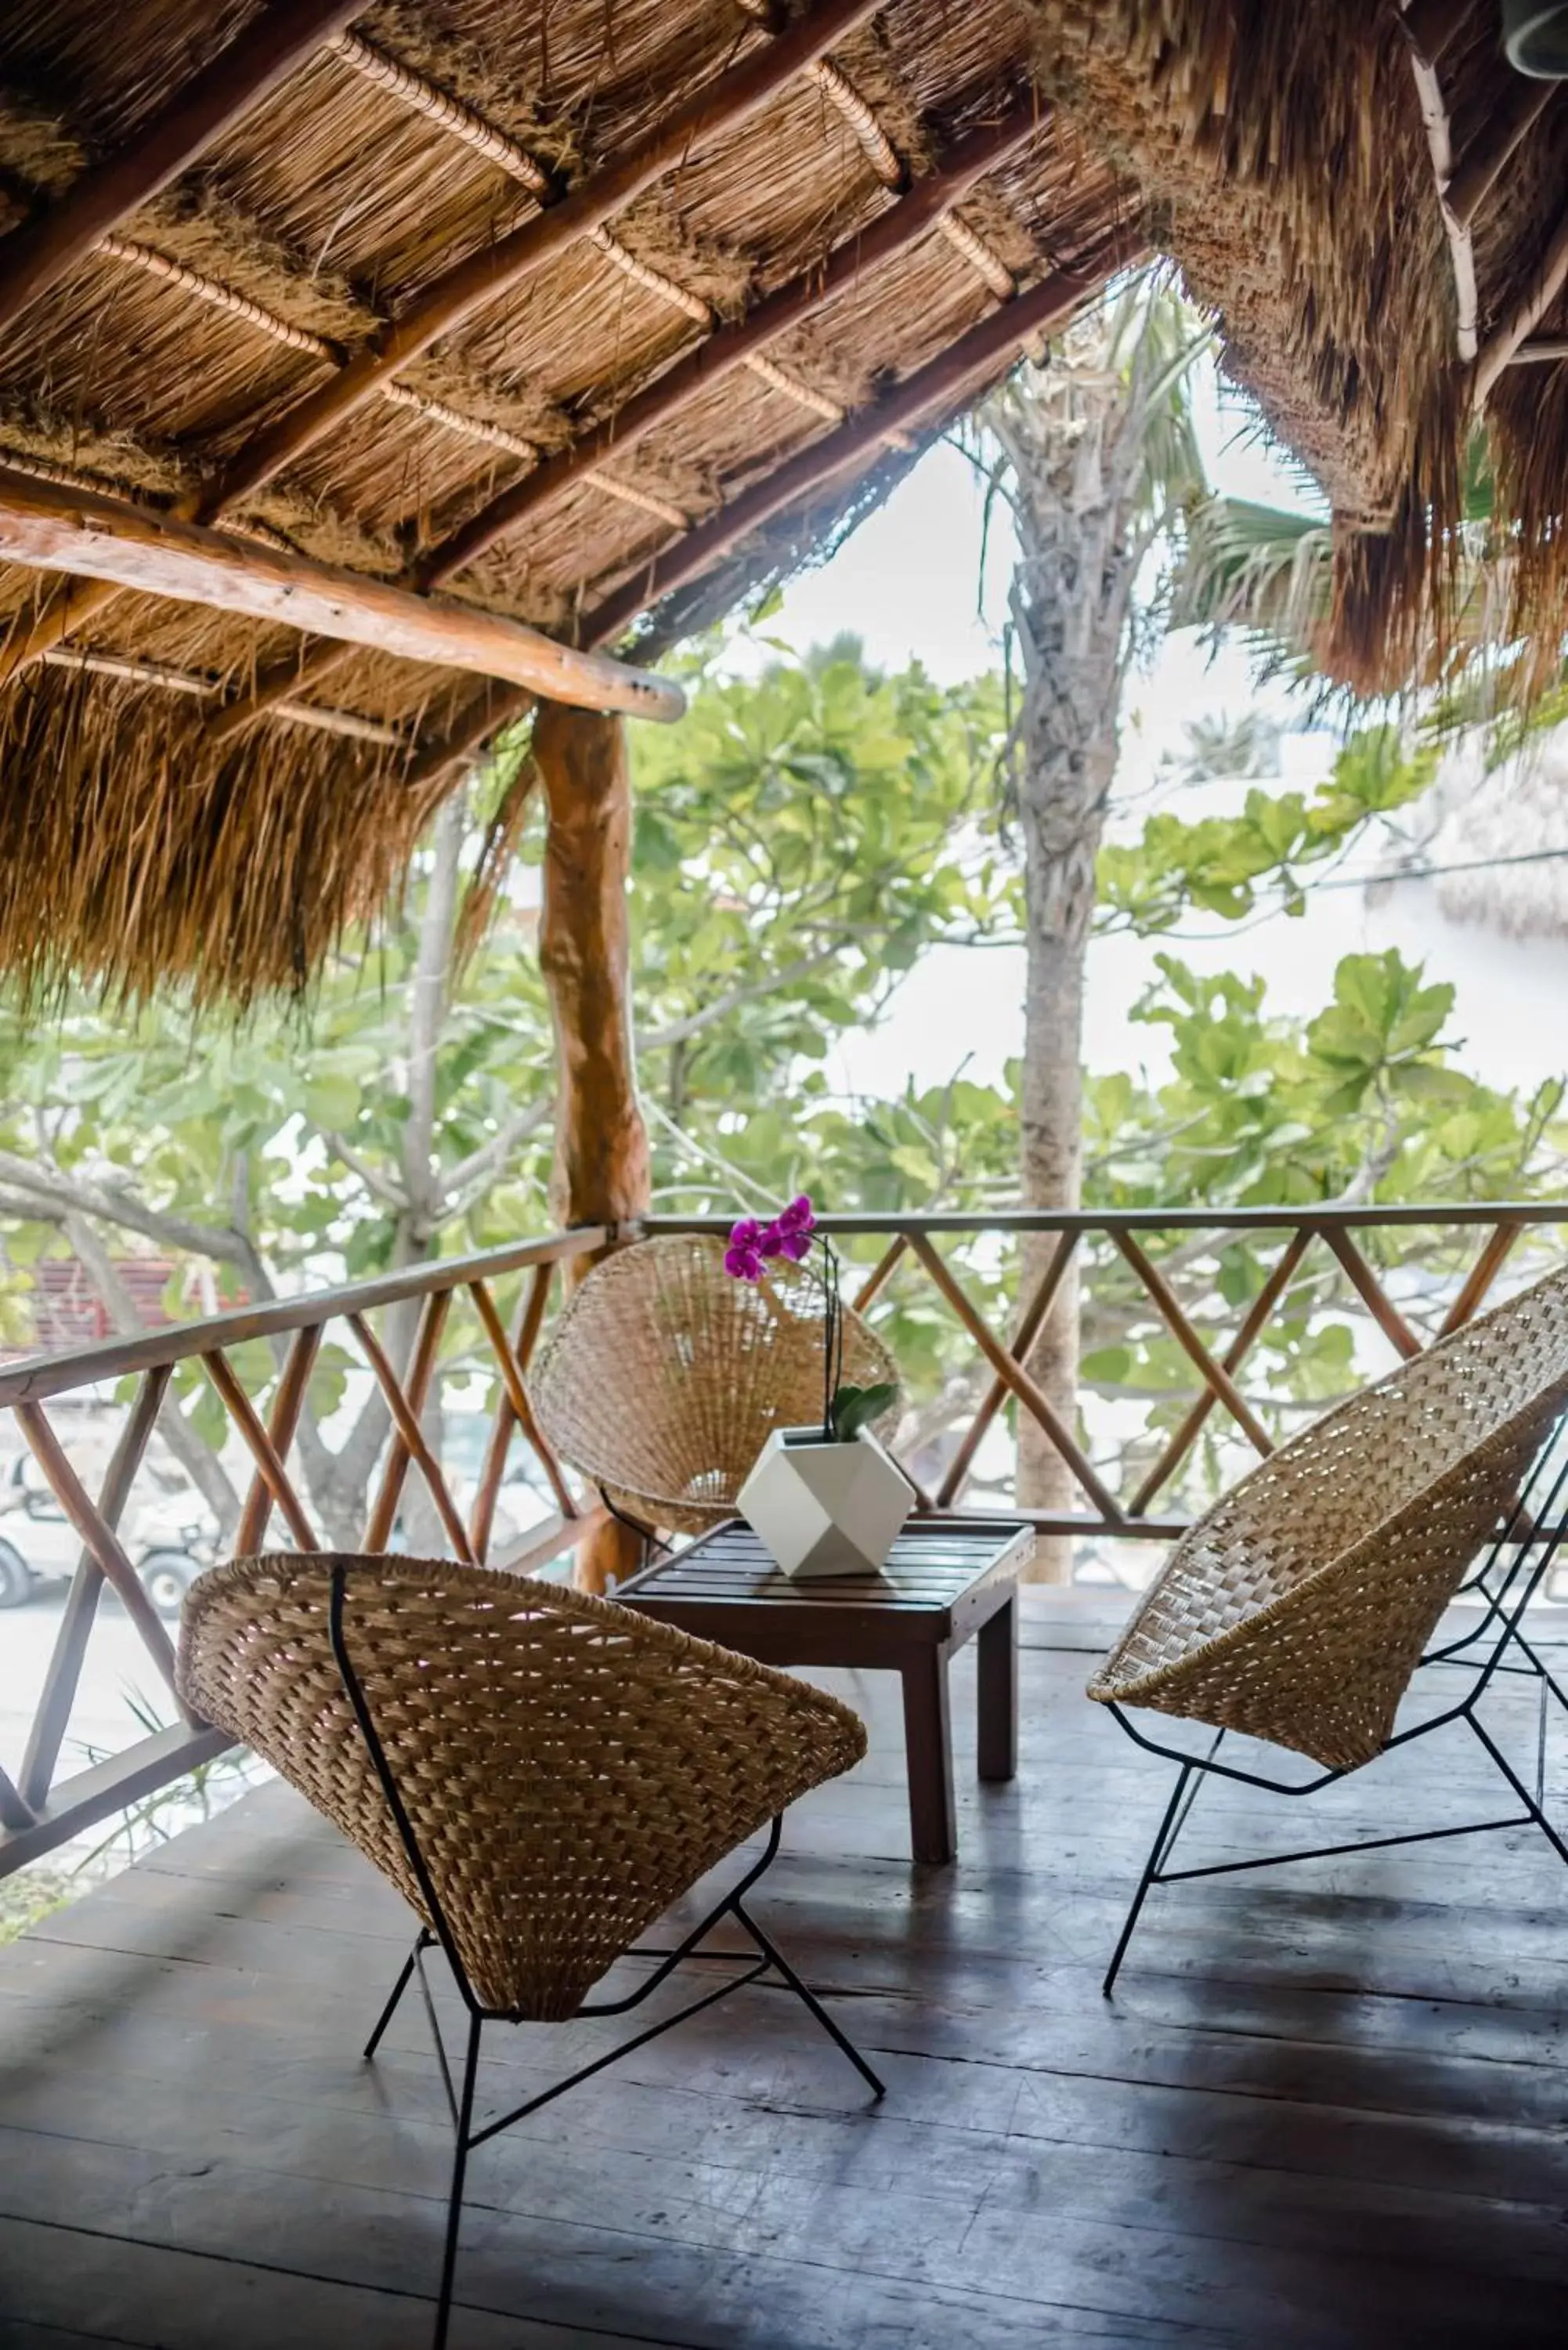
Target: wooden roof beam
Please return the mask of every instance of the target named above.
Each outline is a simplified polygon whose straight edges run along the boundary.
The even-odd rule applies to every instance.
[[[890,430],[900,430],[961,395],[973,377],[1040,332],[1049,333],[1112,275],[1138,257],[1130,244],[1118,243],[1102,255],[1092,273],[1055,273],[991,316],[897,390],[825,439],[810,445],[675,546],[669,556],[639,568],[635,577],[588,617],[587,631],[595,645],[608,641],[652,602],[720,560],[732,545],[846,465],[871,453]],[[457,763],[477,758],[495,733],[526,714],[534,698],[519,689],[495,689],[476,698],[455,720],[448,735],[425,745],[408,772],[410,785],[432,785]]]
[[[950,409],[979,376],[993,370],[1034,335],[1052,332],[1135,255],[1119,240],[1089,272],[1055,272],[992,313],[936,358],[842,426],[805,448],[637,572],[587,617],[584,636],[596,646],[617,638],[639,613],[708,570],[763,524],[857,462],[863,463],[889,433],[902,432],[929,420],[932,411]]]
[[[1515,152],[1563,87],[1560,83],[1518,76],[1508,103],[1495,110],[1487,124],[1484,136],[1474,142],[1450,181],[1447,201],[1449,213],[1467,233]]]
[[[1477,407],[1482,406],[1506,369],[1514,362],[1568,282],[1568,213],[1565,209],[1538,263],[1532,285],[1510,319],[1494,335],[1480,355],[1475,367],[1473,397]]]
[[[452,603],[437,603],[405,589],[105,496],[65,488],[0,468],[0,559],[305,629],[401,658],[492,675],[575,706],[670,721],[682,714],[685,696],[671,681],[559,644],[519,622]]]
[[[690,400],[718,384],[773,339],[812,317],[862,276],[924,239],[968,189],[1033,138],[1044,118],[1032,96],[1023,98],[1002,119],[957,142],[940,164],[866,228],[839,243],[827,258],[781,287],[732,325],[721,329],[614,412],[488,503],[461,528],[421,557],[416,576],[427,587],[449,579],[530,515],[610,456],[627,452]]]
[[[363,8],[367,0],[271,0],[223,50],[178,90],[133,141],[81,177],[57,202],[0,241],[0,330],[6,328],[119,223],[153,197]]]
[[[1415,51],[1430,66],[1438,64],[1470,15],[1476,0],[1400,0],[1403,28]]]
[[[530,711],[538,698],[523,687],[495,687],[480,694],[454,718],[450,733],[425,744],[411,762],[405,777],[411,791],[436,785],[455,764],[478,759],[489,741],[505,725],[517,722]]]
[[[249,495],[375,396],[385,381],[501,295],[515,289],[577,240],[590,234],[707,140],[744,122],[825,50],[877,12],[884,0],[816,0],[780,37],[753,51],[708,82],[626,151],[565,196],[507,234],[475,250],[442,275],[327,382],[301,400],[243,450],[213,484],[202,502],[202,518]]]

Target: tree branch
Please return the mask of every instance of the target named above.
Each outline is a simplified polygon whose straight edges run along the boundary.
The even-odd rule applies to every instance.
[[[449,1171],[443,1186],[448,1212],[457,1213],[462,1211],[453,1204],[458,1194],[468,1192],[472,1186],[499,1167],[519,1142],[526,1139],[553,1116],[556,1106],[554,1095],[545,1095],[514,1115],[497,1132]]]
[[[429,1228],[439,1218],[441,1204],[434,1158],[438,1058],[446,1007],[457,899],[459,858],[462,841],[462,796],[448,799],[436,820],[432,842],[431,866],[419,929],[416,964],[411,985],[408,1078],[410,1112],[403,1137],[403,1174],[408,1212],[418,1225]],[[410,1236],[423,1240],[430,1236],[427,1229]]]
[[[22,1193],[35,1196],[42,1204],[45,1221],[57,1221],[67,1210],[115,1224],[171,1247],[231,1263],[243,1263],[249,1245],[244,1236],[233,1229],[195,1223],[177,1215],[152,1209],[118,1183],[106,1183],[66,1171],[49,1162],[27,1159],[0,1149],[0,1178]]]
[[[399,1213],[408,1212],[410,1203],[403,1189],[390,1180],[361,1157],[337,1130],[323,1129],[322,1139],[339,1159],[361,1182],[371,1195]]]
[[[783,966],[768,978],[733,987],[688,1015],[637,1035],[639,1052],[658,1050],[686,1042],[746,1003],[760,1001],[783,991],[835,961],[841,949],[836,944]]]

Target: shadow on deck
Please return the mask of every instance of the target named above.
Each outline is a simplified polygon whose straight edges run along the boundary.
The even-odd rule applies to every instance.
[[[649,2343],[713,2350],[1033,2350],[1033,2345],[1556,2345],[1568,2338],[1568,1886],[1545,1846],[1515,1833],[1158,1892],[1113,2004],[1098,1981],[1168,1779],[1081,1695],[1095,1628],[1039,1593],[1023,1626],[1022,1772],[1013,1786],[979,1788],[972,1778],[972,1649],[955,1667],[961,1857],[952,1871],[909,1867],[896,1685],[877,1675],[833,1679],[873,1723],[868,1762],[798,1807],[757,1910],[889,2079],[880,2110],[789,1999],[762,1991],[721,2006],[480,2152],[471,2166],[452,2350],[621,2350]],[[0,1953],[0,2350],[112,2342],[198,2350],[424,2350],[439,2262],[450,2144],[440,2084],[417,2002],[405,2002],[374,2069],[357,2052],[411,1933],[399,1900],[285,1789],[267,1787]],[[1494,1795],[1457,1735],[1338,1788],[1316,1823],[1347,1835],[1482,1813]],[[489,2102],[517,2102],[614,2031],[602,2025],[490,2034]],[[1287,1841],[1301,1822],[1236,1789],[1203,1798],[1194,1850]],[[1547,1783],[1568,1809],[1561,1752]]]

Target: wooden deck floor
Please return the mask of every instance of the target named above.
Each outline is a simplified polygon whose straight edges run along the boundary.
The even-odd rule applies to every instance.
[[[1549,1852],[1513,1834],[1157,1893],[1115,2003],[1101,2002],[1097,1979],[1167,1781],[1081,1693],[1090,1642],[1069,1618],[1033,1613],[1025,1631],[1023,1773],[1013,1788],[979,1790],[971,1778],[971,1657],[958,1673],[961,1863],[946,1873],[908,1866],[895,1690],[870,1676],[847,1691],[872,1714],[875,1749],[858,1773],[799,1807],[759,1910],[888,2075],[890,2095],[874,2112],[834,2050],[780,1993],[742,1993],[473,2158],[452,2350],[620,2350],[648,2343],[728,2350],[1031,2350],[1036,2345],[1562,2345],[1568,2340],[1568,1887]],[[412,2002],[373,2071],[356,2054],[410,1930],[398,1901],[285,1791],[269,1787],[0,1954],[0,2345],[6,2350],[110,2342],[212,2350],[423,2350],[438,2262],[449,2145],[433,2062]],[[1449,1820],[1491,1797],[1469,1753],[1431,1744],[1340,1793],[1334,1832]],[[495,2033],[490,2094],[514,2101],[612,2026]],[[1192,1832],[1210,1847],[1301,1831],[1290,1807],[1219,1795]]]

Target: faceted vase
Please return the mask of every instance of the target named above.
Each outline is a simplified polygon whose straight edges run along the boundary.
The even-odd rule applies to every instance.
[[[774,1430],[737,1495],[737,1509],[786,1575],[798,1578],[875,1572],[882,1565],[913,1504],[915,1490],[874,1436],[865,1430],[848,1442],[825,1441],[818,1427]]]

